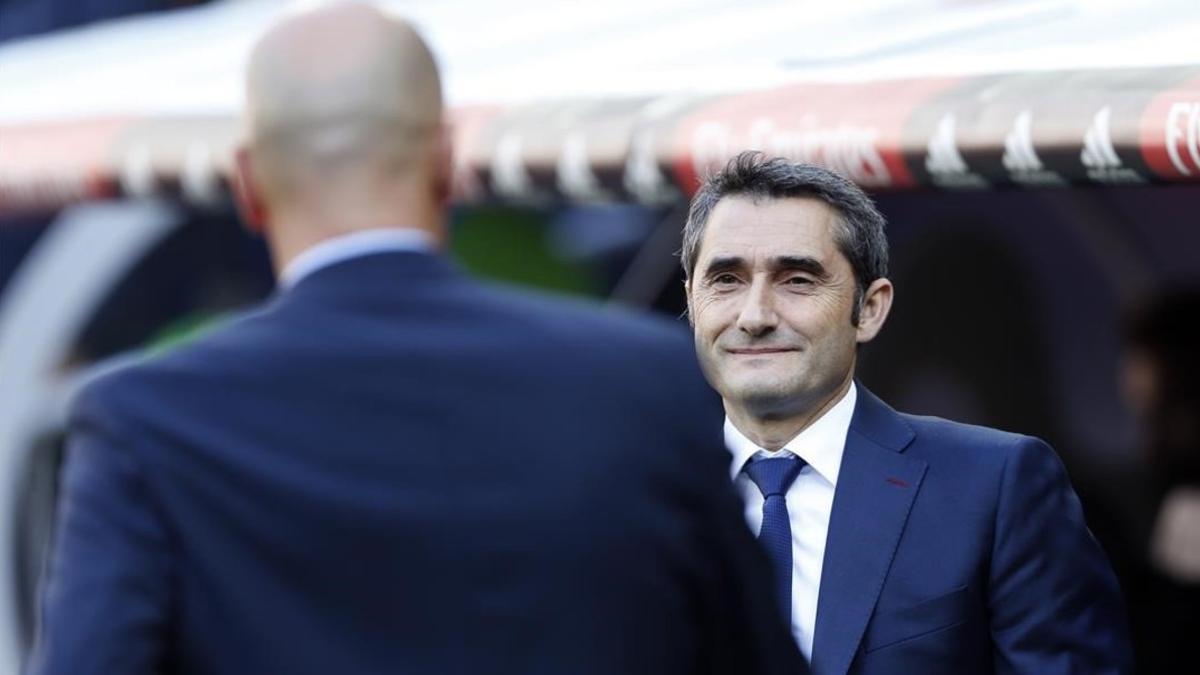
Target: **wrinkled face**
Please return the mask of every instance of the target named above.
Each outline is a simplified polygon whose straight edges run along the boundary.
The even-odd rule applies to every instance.
[[[699,359],[710,382],[728,403],[758,415],[784,417],[816,410],[841,390],[853,374],[857,343],[873,338],[875,330],[870,317],[857,328],[851,322],[856,286],[852,267],[834,243],[837,213],[822,201],[810,198],[758,199],[736,195],[722,199],[710,214],[700,246],[696,266],[688,283],[688,301]]]

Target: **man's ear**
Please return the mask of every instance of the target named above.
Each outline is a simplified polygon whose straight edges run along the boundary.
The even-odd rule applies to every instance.
[[[254,176],[252,154],[247,146],[239,146],[235,153],[235,165],[232,180],[232,186],[238,211],[246,229],[261,236],[264,232],[268,218],[268,210],[260,188]]]
[[[893,299],[894,289],[892,283],[887,278],[881,278],[876,280],[869,286],[864,294],[859,316],[859,322],[856,329],[856,341],[861,344],[871,341],[881,330],[889,314]]]
[[[437,202],[446,207],[449,203],[452,195],[453,175],[453,154],[452,129],[447,121],[439,125],[434,142],[433,175],[433,185]]]

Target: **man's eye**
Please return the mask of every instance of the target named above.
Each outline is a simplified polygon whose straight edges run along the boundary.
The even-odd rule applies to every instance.
[[[720,274],[713,278],[712,283],[715,285],[728,285],[737,283],[737,277],[731,274]]]
[[[803,276],[793,276],[786,279],[786,283],[790,285],[810,285],[813,283],[811,279]]]

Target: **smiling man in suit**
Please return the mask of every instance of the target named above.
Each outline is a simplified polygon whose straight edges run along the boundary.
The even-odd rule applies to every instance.
[[[830,171],[746,152],[706,181],[694,200],[685,229],[682,259],[697,351],[709,381],[725,400],[727,444],[733,455],[732,474],[746,501],[746,518],[775,563],[775,599],[815,675],[1049,675],[1129,673],[1131,657],[1119,591],[1106,558],[1086,528],[1077,499],[1055,452],[1038,439],[943,420],[897,413],[853,380],[858,347],[874,338],[884,325],[893,299],[883,218],[860,188]]]
[[[695,361],[686,329],[667,320],[604,312],[576,303],[490,287],[468,278],[443,256],[449,170],[440,85],[432,54],[412,27],[367,5],[336,4],[290,18],[266,33],[249,59],[247,144],[239,158],[248,221],[266,233],[279,271],[281,291],[268,304],[185,347],[101,378],[86,387],[74,407],[56,545],[47,574],[41,628],[30,671],[38,675],[126,675],[146,673],[634,675],[793,674],[804,664],[770,601],[768,562],[746,529],[719,438],[694,424],[696,415],[719,409]]]

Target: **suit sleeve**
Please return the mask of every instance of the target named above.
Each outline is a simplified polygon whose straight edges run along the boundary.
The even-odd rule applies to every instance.
[[[43,580],[40,625],[28,672],[37,675],[133,674],[159,672],[162,666],[164,638],[169,597],[170,552],[167,529],[152,502],[139,467],[106,415],[76,415],[67,449],[66,462],[61,481],[58,520],[53,549]]]
[[[1118,585],[1106,556],[1085,525],[1081,506],[1061,463],[1049,445],[1032,438],[1022,438],[1009,455],[1000,487],[989,590],[989,606],[994,651],[995,671],[998,675],[1091,673],[1097,675],[1128,674],[1133,668],[1127,623]]]

